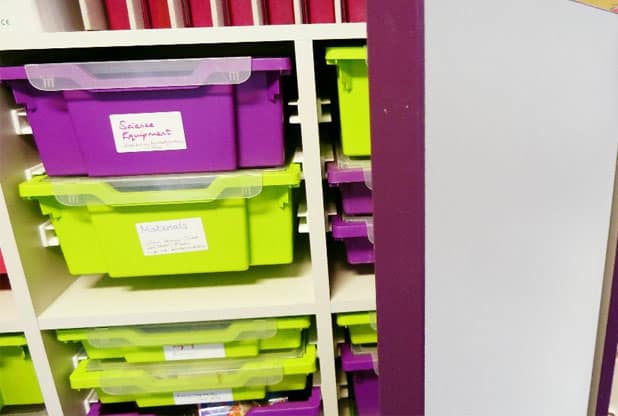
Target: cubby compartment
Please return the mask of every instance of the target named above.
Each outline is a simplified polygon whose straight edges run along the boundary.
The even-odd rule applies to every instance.
[[[83,407],[77,414],[102,415],[133,414],[139,415],[170,414],[178,410],[197,415],[199,407],[208,407],[212,410],[231,410],[236,406],[257,416],[270,414],[318,416],[321,412],[321,398],[316,335],[313,317],[307,315],[204,322],[183,322],[172,324],[138,325],[75,328],[46,331],[44,338],[48,354],[53,353],[51,364],[58,390],[65,391],[65,409]]]
[[[81,40],[64,33],[58,47],[47,50],[52,37],[27,52],[9,52],[0,47],[3,74],[43,69],[30,80],[44,89],[51,85],[44,65],[56,66],[52,94],[72,98],[55,102],[68,111],[69,100],[90,100],[82,94],[102,94],[106,105],[119,104],[111,95],[126,87],[137,88],[135,72],[126,69],[134,62],[182,61],[195,59],[224,65],[223,71],[214,71],[215,85],[205,86],[233,90],[243,83],[246,70],[225,67],[230,58],[264,63],[273,57],[287,65],[266,76],[281,129],[283,162],[252,165],[240,164],[241,153],[234,151],[237,165],[209,172],[205,167],[157,170],[170,161],[169,154],[142,172],[83,170],[73,175],[69,162],[42,160],[37,132],[51,127],[47,116],[34,123],[33,108],[23,108],[8,85],[0,84],[0,223],[10,234],[0,237],[1,249],[12,256],[7,260],[14,289],[0,291],[0,332],[27,332],[50,415],[145,414],[175,399],[159,387],[173,379],[162,377],[197,369],[179,360],[161,362],[161,357],[195,355],[197,361],[229,359],[238,365],[233,369],[226,365],[223,374],[203,365],[195,376],[206,391],[216,387],[225,379],[232,395],[187,397],[182,400],[233,399],[251,403],[249,416],[268,415],[312,416],[337,414],[334,347],[331,335],[331,309],[354,310],[371,300],[372,294],[349,290],[348,295],[368,298],[356,302],[334,289],[329,299],[329,280],[334,287],[343,281],[330,275],[326,253],[322,196],[329,183],[324,181],[312,110],[319,104],[319,122],[333,117],[334,105],[315,95],[315,83],[311,82],[314,62],[319,58],[326,69],[319,40],[332,35],[328,31],[286,25],[292,10],[295,24],[303,17],[297,1],[279,17],[272,9],[260,15],[264,23],[281,23],[270,28],[251,26],[176,31],[179,37],[170,39],[164,30],[83,32]],[[125,251],[139,224],[153,223],[160,232],[178,231],[161,222],[200,218],[209,250],[217,259],[173,259],[169,252],[157,253],[173,263],[144,266],[158,255],[145,255],[140,238],[132,243],[141,253]],[[146,329],[175,326],[175,336],[186,336],[168,349],[136,337],[104,349],[94,330]],[[226,339],[209,348],[212,340],[197,337],[210,324],[219,329],[223,322],[250,322],[251,333],[262,333],[264,339]],[[58,87],[65,81],[94,71],[97,82],[112,83],[123,77],[122,85],[91,85],[96,91]],[[267,117],[259,117],[249,141],[252,157],[267,149],[263,142],[254,139],[262,134],[271,137]],[[81,118],[80,132],[90,130],[81,144],[88,146],[103,128],[82,118],[83,113],[97,116],[93,107],[71,115]],[[312,328],[282,328],[272,336],[272,323],[309,316]],[[335,37],[364,38],[364,25],[331,26],[339,31]],[[125,370],[150,376],[146,395],[139,391],[145,385],[127,383]],[[101,62],[122,62],[110,73],[100,74]],[[293,368],[314,361],[297,373],[273,359],[290,361]],[[275,392],[282,388],[295,391],[282,402]],[[166,85],[157,84],[152,92],[167,95]],[[267,370],[265,376],[247,364],[253,362]],[[230,106],[214,106],[217,113],[228,112]],[[220,15],[212,15],[213,26],[221,25]],[[126,400],[138,401],[146,407],[126,405]],[[217,117],[217,121],[231,123],[229,117]],[[228,82],[238,74],[241,84]],[[211,122],[207,116],[197,118],[197,122]],[[111,109],[102,117],[110,123]],[[194,87],[182,84],[178,89],[184,91]],[[10,47],[22,47],[21,39]],[[197,250],[179,254],[196,255]]]

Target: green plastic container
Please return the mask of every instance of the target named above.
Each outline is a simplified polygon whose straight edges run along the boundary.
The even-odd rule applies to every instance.
[[[32,361],[27,350],[25,337],[21,334],[6,334],[0,336],[0,407],[14,405],[27,405],[44,403]]]
[[[327,48],[325,56],[327,64],[337,66],[338,89],[342,150],[345,156],[371,156],[370,125],[369,89],[368,78],[367,53],[366,46],[358,47],[335,47]]]
[[[265,353],[253,358],[240,359],[236,358],[150,363],[130,363],[114,360],[83,360],[70,376],[71,387],[75,389],[87,389],[94,388],[102,402],[136,401],[139,406],[154,406],[174,404],[188,404],[202,402],[219,402],[256,399],[261,399],[267,391],[301,390],[305,388],[307,375],[316,372],[316,350],[313,344],[298,349]]]
[[[39,200],[43,214],[49,215],[70,272],[75,275],[108,273],[112,277],[146,276],[247,270],[254,265],[284,264],[293,262],[294,209],[292,188],[299,186],[301,173],[299,164],[292,164],[283,169],[251,170],[219,174],[197,174],[107,178],[52,178],[42,175],[20,184],[21,197]]]
[[[366,344],[374,344],[378,342],[376,312],[361,312],[357,313],[352,313],[338,314],[336,318],[336,322],[338,326],[348,328],[350,336],[350,340],[353,345]]]
[[[130,362],[151,362],[217,358],[255,357],[262,351],[286,349],[295,349],[301,347],[303,330],[310,327],[311,321],[309,317],[255,319],[201,323],[192,323],[123,327],[74,329],[57,331],[58,340],[65,342],[82,342],[89,359],[101,359],[120,358]]]

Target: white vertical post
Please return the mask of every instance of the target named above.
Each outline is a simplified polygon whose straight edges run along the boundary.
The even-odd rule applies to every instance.
[[[330,300],[329,274],[326,241],[326,223],[324,215],[324,202],[322,184],[322,177],[316,83],[314,69],[314,52],[312,40],[295,40],[295,49],[299,94],[299,102],[298,107],[302,138],[303,154],[303,168],[307,198],[307,214],[310,233],[310,248],[317,308],[316,319],[324,412],[326,416],[338,416],[337,390],[334,347]]]
[[[345,0],[334,0],[335,20],[338,23],[342,23],[343,21],[342,6],[342,2]]]
[[[303,22],[303,4],[302,0],[293,0],[295,23],[298,24],[302,24]]]
[[[262,5],[262,0],[252,0],[251,2],[253,21],[253,25],[261,25],[265,24],[264,17],[264,15]]]
[[[213,24],[214,27],[223,26],[225,25],[224,12],[224,6],[221,0],[210,0],[210,4]]]
[[[0,243],[8,273],[20,325],[25,335],[30,353],[47,410],[49,416],[62,416],[63,412],[55,385],[42,337],[26,280],[15,240],[3,193],[0,186],[0,236]]]

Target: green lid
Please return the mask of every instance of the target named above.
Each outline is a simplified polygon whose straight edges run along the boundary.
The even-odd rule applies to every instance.
[[[346,47],[332,47],[326,48],[325,58],[328,64],[335,64],[341,60],[367,60],[367,46],[348,46]]]
[[[27,345],[26,337],[22,334],[2,334],[0,337],[0,347],[6,347],[23,346]]]

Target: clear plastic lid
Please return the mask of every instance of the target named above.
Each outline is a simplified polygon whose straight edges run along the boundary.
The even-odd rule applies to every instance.
[[[232,198],[251,198],[260,194],[262,190],[262,174],[248,172],[241,175],[237,174],[223,174],[215,175],[205,174],[176,176],[172,175],[125,177],[98,179],[84,177],[66,178],[50,178],[46,179],[51,185],[53,194],[58,202],[67,206],[104,205],[138,205],[158,203],[203,202]]]
[[[119,61],[70,63],[32,64],[24,66],[29,83],[35,88],[44,91],[89,90],[105,90],[147,88],[192,87],[207,85],[223,85],[240,84],[248,80],[252,71],[252,62],[251,57],[232,57],[228,58],[215,58]]]
[[[288,375],[300,375],[309,374],[315,371],[315,347],[310,345],[305,348],[262,354],[256,358],[236,359],[219,359],[146,363],[128,363],[123,361],[91,360],[80,363],[72,376],[72,384],[84,387],[99,388],[109,395],[135,395],[229,388],[235,388],[247,386],[266,386],[280,383]]]
[[[67,206],[75,206],[98,205],[119,206],[202,202],[234,198],[253,198],[261,193],[263,186],[280,185],[297,186],[300,182],[300,165],[292,164],[283,169],[261,170],[249,170],[223,173],[203,174],[159,175],[99,178],[79,177],[56,177],[40,176],[20,185],[20,193],[22,197],[30,197],[53,196],[61,204]]]
[[[170,324],[123,327],[97,328],[87,330],[86,339],[92,346],[99,348],[113,348],[131,346],[141,346],[139,347],[170,345],[215,343],[226,343],[234,341],[262,339],[271,338],[277,334],[277,323],[275,319],[257,319],[253,320],[212,322],[202,323]]]

